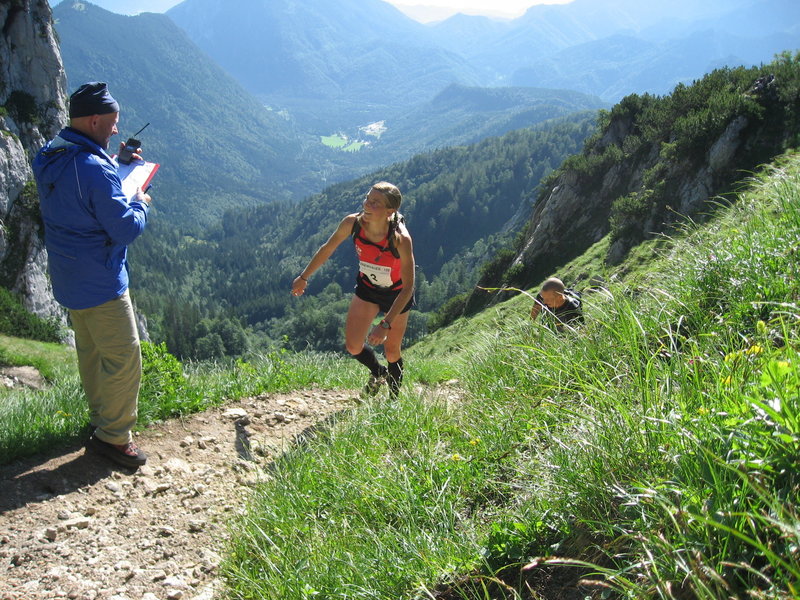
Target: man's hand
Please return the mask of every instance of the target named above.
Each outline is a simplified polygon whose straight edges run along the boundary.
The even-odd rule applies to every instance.
[[[142,191],[141,188],[137,188],[136,194],[133,199],[140,202],[144,203],[150,206],[152,199],[150,195]]]
[[[143,148],[137,148],[136,152],[132,153],[131,155],[133,160],[144,161],[144,160],[141,155],[142,149]],[[125,142],[120,142],[120,148],[118,152],[118,157],[122,150],[125,146]]]

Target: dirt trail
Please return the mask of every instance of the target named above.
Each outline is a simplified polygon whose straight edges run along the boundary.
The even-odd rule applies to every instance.
[[[211,600],[220,596],[219,566],[228,531],[225,523],[244,509],[244,501],[254,483],[264,476],[264,469],[305,431],[355,404],[353,393],[312,390],[288,395],[266,395],[242,400],[211,411],[166,423],[137,435],[137,441],[148,454],[148,464],[134,472],[75,446],[57,454],[36,457],[0,467],[0,600]]]

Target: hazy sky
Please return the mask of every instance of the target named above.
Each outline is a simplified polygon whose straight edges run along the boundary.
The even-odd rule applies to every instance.
[[[448,15],[460,12],[467,14],[478,14],[492,16],[518,17],[524,13],[530,6],[538,4],[563,4],[573,0],[385,0],[407,12],[415,13],[418,7],[430,7],[436,9],[441,9],[442,13]]]
[[[407,14],[423,21],[435,18],[440,19],[459,12],[492,16],[517,17],[524,13],[526,9],[535,4],[562,4],[572,0],[385,0],[395,5]],[[164,12],[182,0],[89,0],[94,4],[116,13],[135,14],[146,11],[151,12]],[[50,0],[51,6],[59,3],[63,0]]]

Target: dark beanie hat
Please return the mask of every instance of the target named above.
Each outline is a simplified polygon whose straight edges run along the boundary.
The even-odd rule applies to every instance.
[[[69,118],[75,118],[110,113],[115,112],[119,112],[119,105],[115,99],[109,94],[106,82],[88,82],[79,87],[70,97]]]

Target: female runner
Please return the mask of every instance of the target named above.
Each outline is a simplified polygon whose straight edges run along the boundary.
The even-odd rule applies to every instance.
[[[408,320],[408,312],[414,303],[414,287],[415,265],[411,237],[399,215],[402,198],[399,188],[387,182],[379,182],[372,186],[363,203],[363,211],[345,217],[331,236],[317,251],[302,272],[292,283],[292,296],[299,296],[304,293],[311,275],[325,263],[339,245],[349,237],[353,237],[359,261],[359,271],[345,326],[345,343],[347,351],[370,370],[371,375],[363,391],[367,395],[375,395],[383,382],[388,382],[391,398],[397,397],[403,376],[403,364],[401,346]],[[365,344],[365,339],[372,346],[383,344],[388,367],[381,365],[371,347]],[[376,325],[371,325],[380,311],[384,313],[383,319]]]

